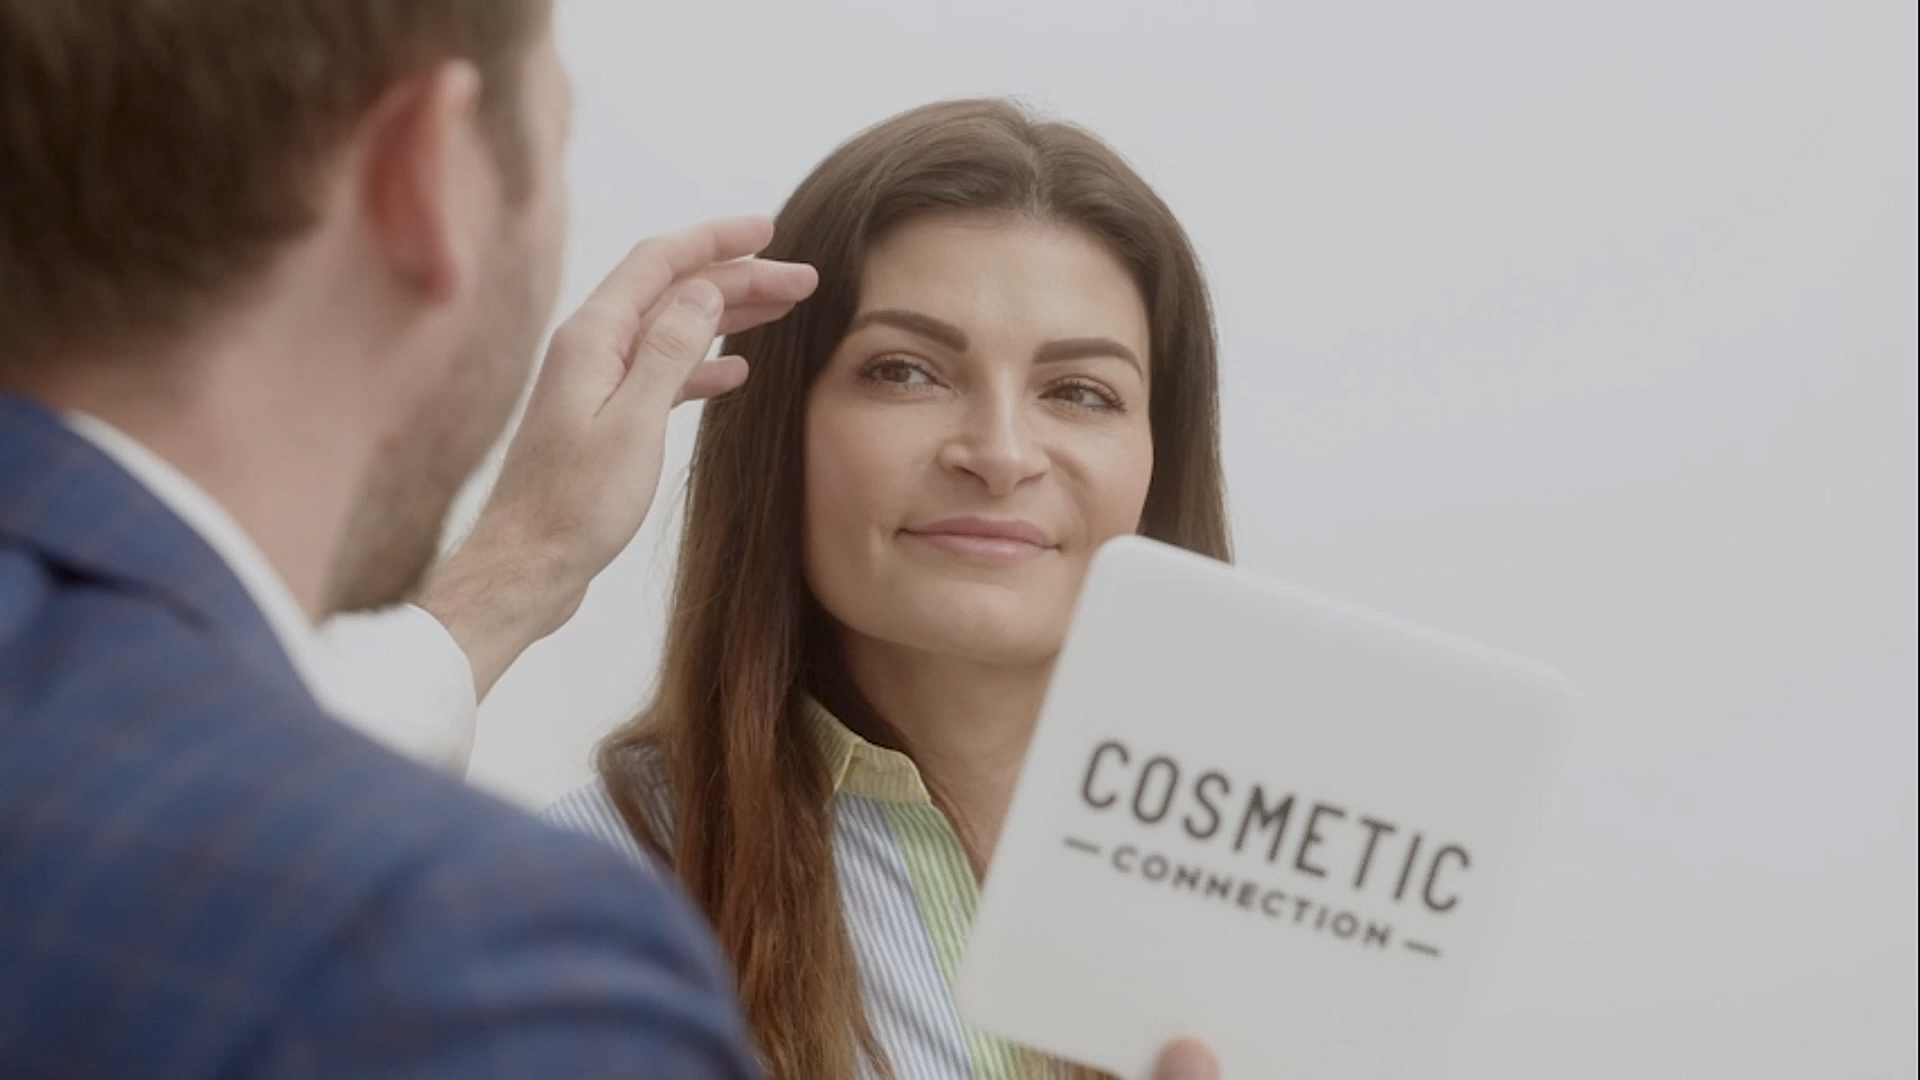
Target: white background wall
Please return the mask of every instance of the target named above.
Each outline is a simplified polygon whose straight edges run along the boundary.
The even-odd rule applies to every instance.
[[[1244,565],[1556,663],[1591,696],[1538,877],[1469,1041],[1468,1075],[1487,1078],[1915,1076],[1915,29],[1912,3],[1466,0],[1301,5],[1117,0],[828,0],[685,3],[565,0],[559,33],[579,87],[569,305],[637,238],[707,215],[769,211],[830,147],[870,121],[940,96],[1012,92],[1098,130],[1132,158],[1181,215],[1206,259],[1222,316],[1228,473]],[[475,770],[482,783],[534,803],[585,778],[590,742],[643,699],[656,658],[672,535],[664,500],[653,525],[603,579],[574,624],[524,658],[485,707]],[[670,468],[683,466],[694,414],[679,416]]]

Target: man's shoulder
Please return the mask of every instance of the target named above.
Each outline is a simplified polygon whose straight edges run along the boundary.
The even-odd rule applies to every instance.
[[[270,689],[272,680],[246,660],[214,626],[161,593],[140,584],[97,577],[49,559],[0,535],[0,713],[9,719],[8,738],[17,743],[39,734],[30,719],[61,716],[63,728],[79,722],[90,728],[115,729],[135,719],[115,706],[138,701],[147,712],[163,712],[175,704],[190,705],[203,712]],[[168,730],[143,720],[137,727],[149,733]]]
[[[515,808],[387,750],[329,716],[299,688],[256,672],[239,656],[164,607],[110,589],[65,587],[13,574],[0,553],[0,796],[7,831],[0,838],[0,859],[16,857],[42,835],[58,845],[65,873],[76,877],[123,878],[193,865],[206,872],[171,884],[171,889],[243,889],[259,900],[284,889],[292,914],[348,904],[431,856],[448,868],[490,862],[476,857],[483,850],[538,849],[534,859],[603,862],[602,848],[578,842]]]
[[[345,1032],[367,1030],[363,1013],[388,995],[395,1026],[421,1022],[421,999],[441,995],[444,1010],[478,978],[500,993],[534,1000],[570,979],[584,986],[615,986],[640,968],[686,995],[711,995],[718,1043],[728,1032],[719,966],[683,903],[602,845],[551,828],[514,808],[389,752],[329,717],[285,681],[265,677],[175,612],[132,593],[62,580],[0,549],[0,882],[0,1057],[107,1053],[98,1031],[200,1031],[209,1065],[272,1022],[311,1033],[332,1014]]]
[[[259,671],[212,633],[135,593],[89,583],[35,581],[0,557],[0,821],[0,865],[27,887],[0,892],[0,915],[17,917],[80,891],[113,883],[155,887],[150,902],[179,908],[181,919],[223,892],[249,897],[247,914],[282,931],[348,907],[421,858],[458,850],[478,833],[499,845],[537,845],[553,835],[511,808],[388,752],[331,718],[295,684]]]

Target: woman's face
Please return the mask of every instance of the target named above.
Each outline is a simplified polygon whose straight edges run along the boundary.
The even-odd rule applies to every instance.
[[[823,607],[854,635],[921,652],[995,664],[1042,663],[1058,652],[1090,556],[1104,540],[1137,530],[1152,473],[1153,451],[1148,409],[1149,321],[1141,296],[1123,266],[1093,236],[1069,227],[1010,217],[944,216],[898,227],[869,252],[852,327],[810,390],[806,430],[806,570],[810,586]]]

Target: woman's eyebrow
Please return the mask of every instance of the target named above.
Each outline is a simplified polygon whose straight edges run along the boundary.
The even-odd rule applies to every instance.
[[[849,333],[874,325],[890,326],[929,340],[953,352],[964,353],[969,349],[969,340],[965,332],[957,326],[926,314],[906,309],[888,308],[869,311],[858,316],[851,325]],[[1134,351],[1118,341],[1108,337],[1081,337],[1048,342],[1035,351],[1035,362],[1043,364],[1101,357],[1117,358],[1130,364],[1144,376],[1145,365]]]
[[[1044,364],[1091,358],[1108,357],[1118,358],[1132,365],[1141,375],[1145,374],[1144,364],[1135,352],[1115,339],[1101,337],[1086,337],[1059,340],[1046,343],[1036,351],[1035,362]]]
[[[877,309],[862,314],[854,320],[849,333],[871,325],[887,325],[926,338],[954,352],[966,352],[969,344],[967,336],[959,327],[925,314],[905,309]]]

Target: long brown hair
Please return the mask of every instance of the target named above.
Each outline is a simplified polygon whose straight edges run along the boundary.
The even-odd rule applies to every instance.
[[[724,346],[751,359],[754,371],[745,388],[705,407],[689,477],[682,544],[659,685],[650,708],[601,744],[598,771],[631,830],[670,862],[709,920],[732,963],[748,1021],[774,1080],[853,1076],[863,1055],[885,1074],[890,1071],[863,1010],[859,978],[841,910],[832,852],[831,780],[804,713],[810,695],[838,705],[848,697],[834,629],[811,595],[803,575],[803,428],[809,390],[855,315],[865,253],[888,229],[936,212],[1017,214],[1076,227],[1103,241],[1131,272],[1148,311],[1151,334],[1149,405],[1155,464],[1139,532],[1223,560],[1230,555],[1219,454],[1216,345],[1209,301],[1196,255],[1170,210],[1115,152],[1081,128],[1032,118],[1005,100],[939,102],[887,120],[844,143],[805,179],[780,212],[770,257],[812,263],[822,275],[817,294],[784,321],[739,335]],[[662,776],[671,791],[671,837],[658,831],[650,814]],[[867,716],[862,734],[897,743],[881,718]]]

